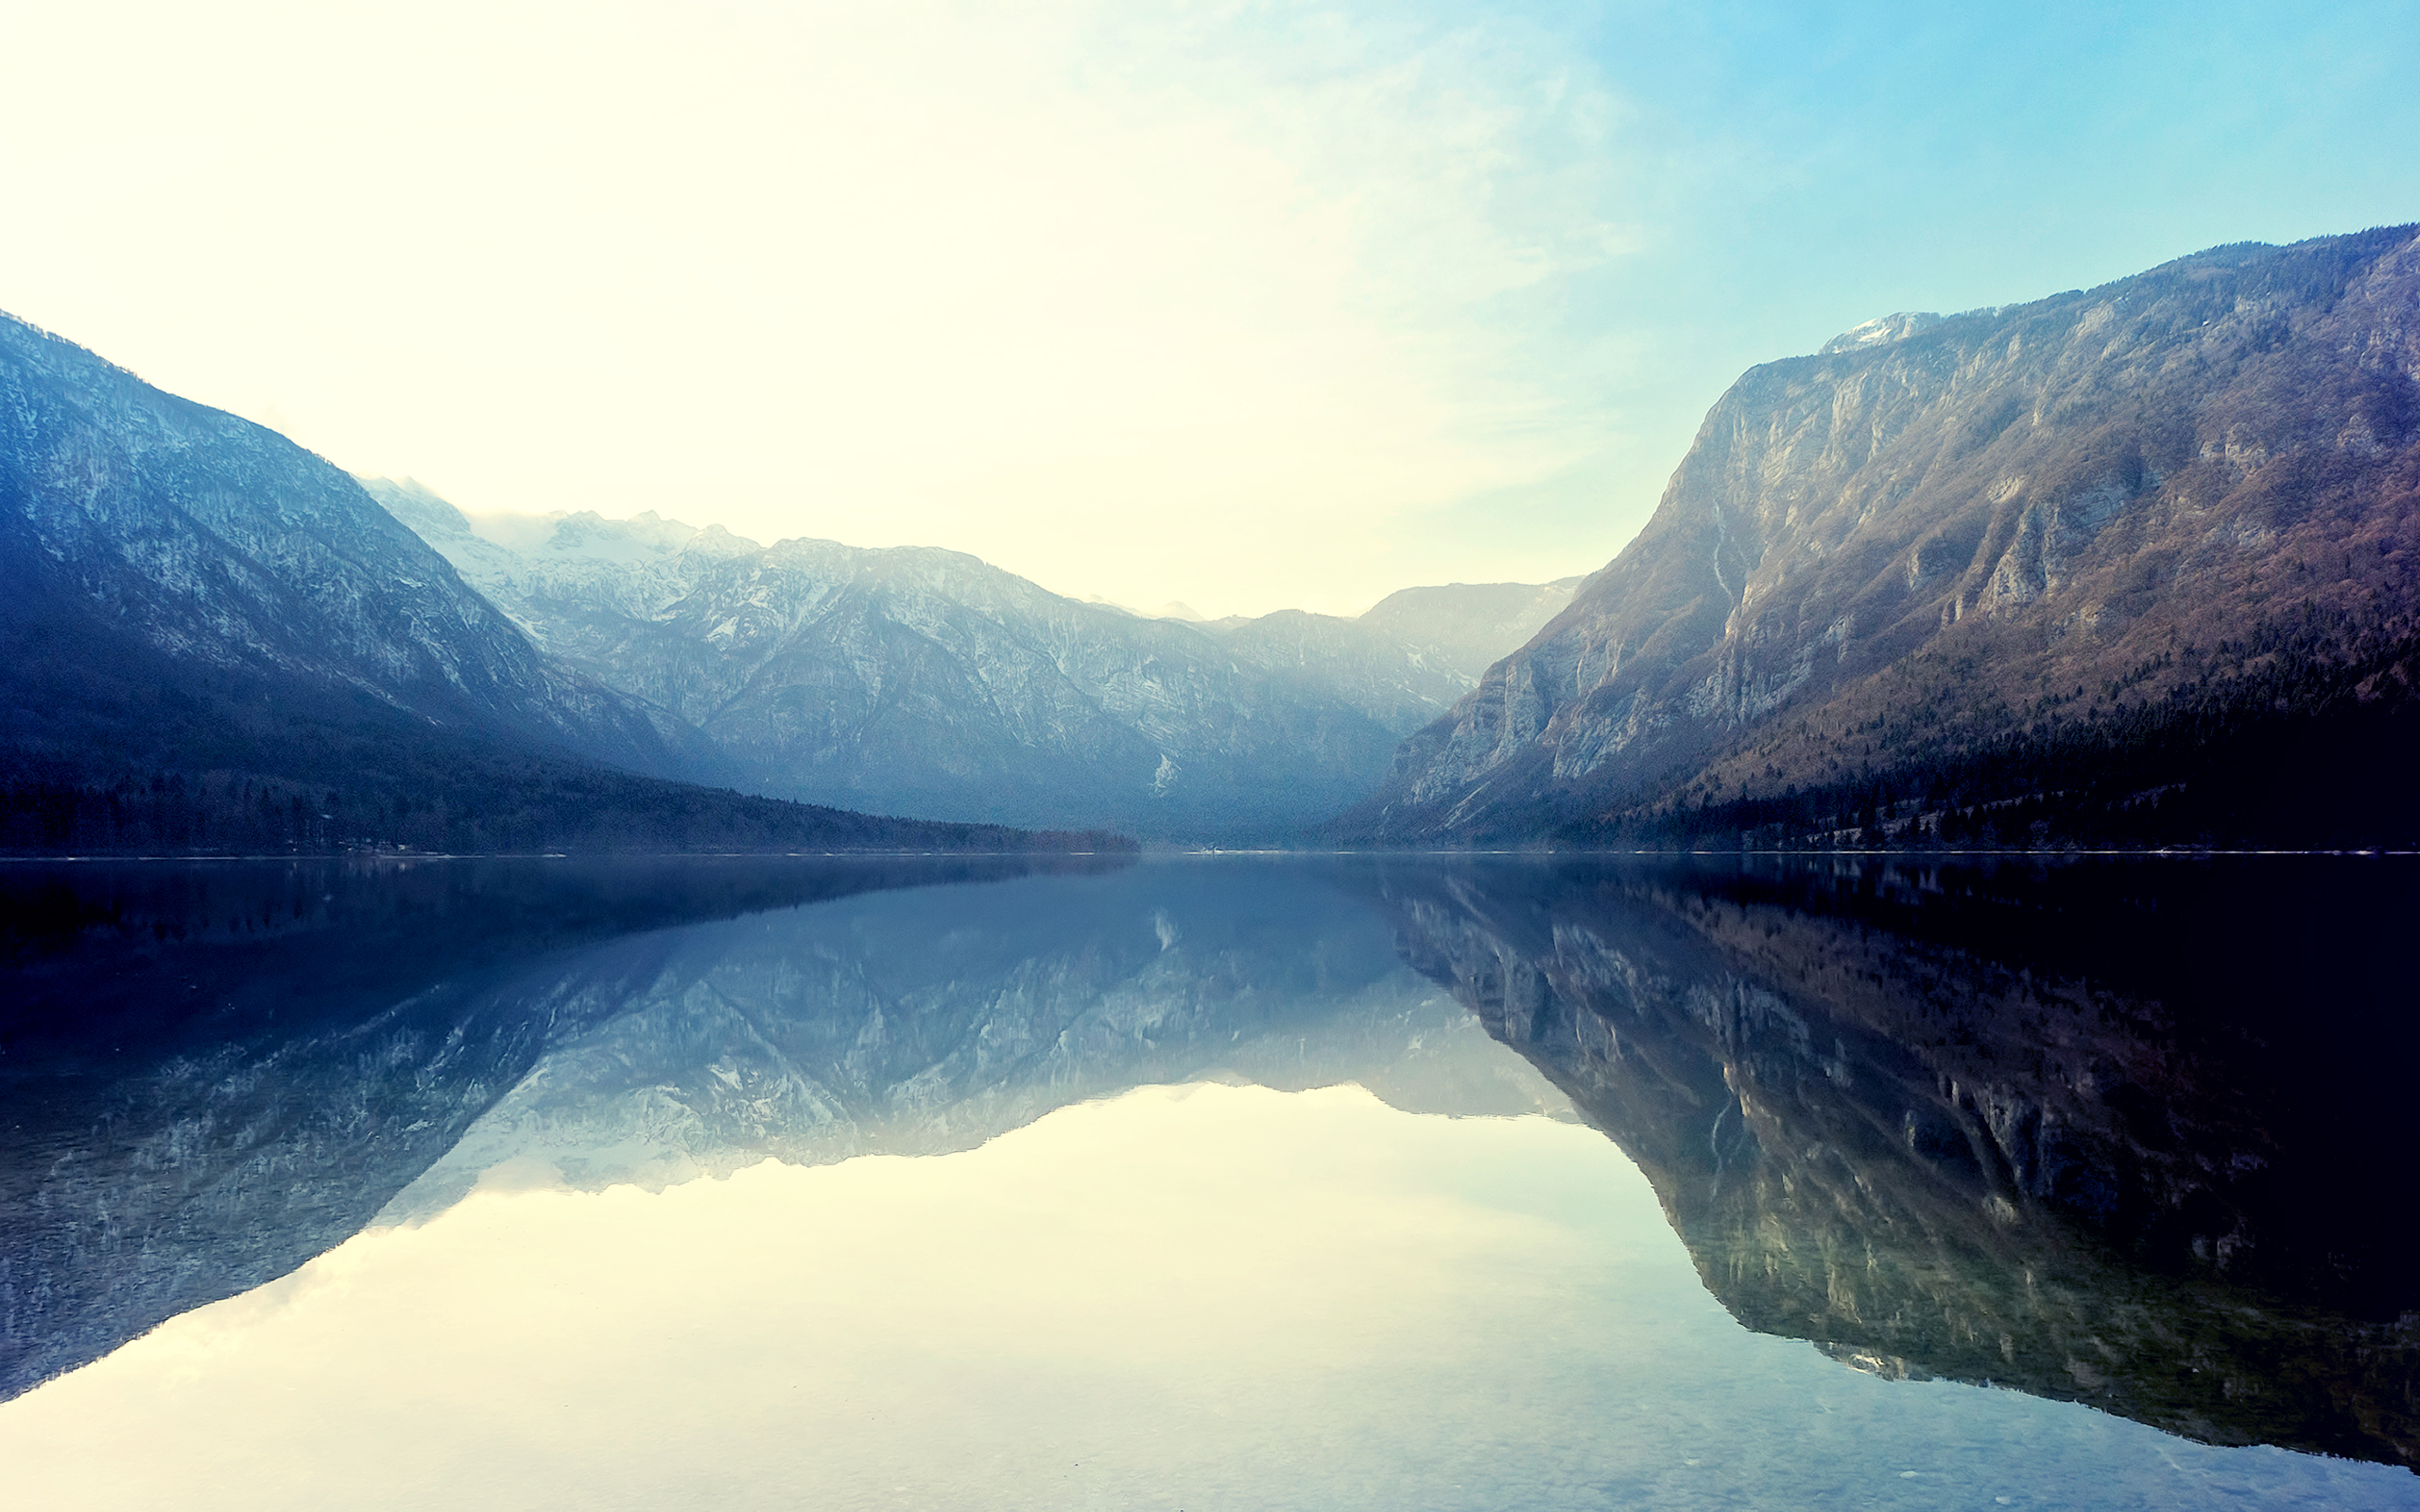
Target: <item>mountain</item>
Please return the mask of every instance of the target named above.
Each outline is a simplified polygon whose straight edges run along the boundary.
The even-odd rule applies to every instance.
[[[2370,1156],[2403,1138],[2401,1082],[2412,1048],[2400,924],[2416,901],[2411,868],[2355,875],[2301,858],[2210,863],[2088,862],[2042,871],[1945,865],[1635,862],[1626,857],[1392,868],[1374,880],[1407,955],[1560,1087],[1645,1173],[1709,1291],[1746,1327],[1812,1342],[1846,1365],[1893,1378],[1945,1377],[2082,1402],[2209,1443],[2266,1443],[2420,1467],[2420,1255],[2400,1177]]]
[[[715,746],[680,717],[611,690],[548,655],[340,470],[266,428],[158,390],[75,344],[0,316],[0,846],[10,850],[318,849],[381,842],[481,849],[563,845],[979,845],[1026,843],[1002,834],[936,830],[780,805],[654,779],[728,777]]]
[[[1359,616],[1357,622],[1418,649],[1426,661],[1476,685],[1494,662],[1526,643],[1568,605],[1584,578],[1573,576],[1544,584],[1495,583],[1415,587],[1396,592]]]
[[[1474,681],[1447,660],[1368,622],[1288,609],[1216,627],[1219,645],[1227,655],[1270,674],[1290,677],[1352,704],[1398,735],[1416,730],[1443,713]]]
[[[427,725],[514,740],[641,772],[670,773],[691,758],[635,705],[549,660],[409,531],[400,528],[343,472],[263,427],[160,391],[74,344],[0,316],[0,530],[9,634],[20,645],[39,637],[72,658],[173,663],[259,684],[374,703]],[[80,737],[71,713],[20,697],[10,700],[19,742],[72,748]],[[18,688],[56,660],[18,655],[7,671]],[[58,679],[78,707],[72,689],[85,668],[78,664]]]
[[[2409,783],[2420,572],[2420,238],[2407,226],[2295,244],[2221,247],[2089,291],[1948,317],[1896,315],[1849,332],[1820,353],[1752,369],[1712,408],[1647,527],[1553,621],[1405,747],[1378,794],[1346,819],[1344,833],[1379,841],[1658,838],[1718,843],[2073,837],[2357,843],[2420,836]]]
[[[648,513],[615,522],[590,513],[469,518],[411,480],[362,479],[371,491],[544,645],[604,683],[696,724],[753,791],[888,813],[1022,824],[1116,826],[1150,835],[1198,839],[1285,838],[1363,796],[1381,777],[1400,736],[1435,717],[1471,684],[1453,660],[1434,656],[1371,624],[1293,611],[1208,625],[1064,598],[963,554],[927,548],[862,549],[808,539],[759,543]]]

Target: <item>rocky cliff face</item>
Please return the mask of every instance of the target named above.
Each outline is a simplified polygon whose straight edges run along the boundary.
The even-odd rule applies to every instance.
[[[2401,974],[2391,945],[2345,943],[2409,904],[2410,878],[2284,877],[2271,874],[1996,876],[1987,870],[1707,871],[1592,864],[1403,872],[1382,885],[1408,957],[1553,1078],[1647,1173],[1710,1291],[1752,1329],[1811,1340],[1848,1364],[1893,1376],[1952,1376],[2087,1403],[2210,1442],[2266,1442],[2420,1465],[2420,1338],[2412,1327],[2420,1284],[2405,1195],[2360,1151],[2395,1138],[2394,1074],[2362,1070],[2364,1056],[2401,1065],[2406,1030],[2377,995]],[[2180,965],[2190,939],[2252,938],[2269,967]],[[2320,1024],[2297,1006],[2296,982],[2342,1010]]]
[[[2222,247],[2094,290],[1946,318],[1895,315],[1845,335],[1818,354],[1753,369],[1714,406],[1645,530],[1532,641],[1489,670],[1478,690],[1406,744],[1384,788],[1349,827],[1379,839],[1536,836],[1649,808],[1759,798],[1861,779],[1880,790],[1983,750],[2117,725],[2171,699],[2255,682],[2288,656],[2350,668],[2377,644],[2409,644],[2420,585],[2420,240],[2408,226],[2294,245]],[[2402,696],[2409,656],[2348,676],[2346,697]]]
[[[1375,783],[1399,736],[1436,716],[1470,685],[1458,664],[1357,621],[1291,612],[1211,628],[1066,599],[959,553],[920,548],[868,550],[801,539],[769,546],[648,515],[618,523],[590,515],[471,522],[418,484],[365,479],[373,492],[548,648],[612,686],[696,723],[760,792],[880,812],[1054,826],[1108,824],[1150,834],[1210,838],[1282,835],[1327,816]]]
[[[700,753],[627,699],[553,661],[339,470],[265,428],[162,392],[73,344],[0,316],[0,628],[10,644],[5,693],[17,758],[85,761],[101,746],[141,742],[148,716],[110,706],[112,676],[217,686],[269,718],[283,701],[337,708],[361,699],[428,728],[470,733],[661,775],[683,767]]]

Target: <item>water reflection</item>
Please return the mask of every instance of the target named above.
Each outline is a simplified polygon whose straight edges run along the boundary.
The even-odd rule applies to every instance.
[[[2409,1070],[2420,1046],[2406,942],[2419,899],[2407,865],[2274,861],[2013,866],[1503,864],[1390,870],[1368,885],[1397,920],[1409,957],[1553,1079],[1645,1170],[1709,1289],[1748,1327],[1814,1341],[1841,1360],[1891,1376],[1939,1375],[2083,1401],[2207,1442],[2281,1444],[2411,1465],[2420,1453],[2420,1260],[2410,1177]]]
[[[1320,867],[1281,866],[1252,870],[1180,865],[1139,868],[1077,885],[1056,880],[876,897],[683,931],[648,981],[594,1030],[564,1038],[421,1179],[388,1206],[383,1222],[425,1217],[515,1161],[533,1178],[595,1190],[623,1181],[652,1187],[740,1169],[769,1156],[805,1165],[874,1153],[928,1155],[970,1148],[1060,1106],[1136,1087],[1219,1077],[1291,1090],[1357,1080],[1404,1109],[1501,1115],[1568,1108],[1545,1081],[1491,1047],[1480,1025],[1432,985],[1405,971],[1386,931]]]
[[[1406,1108],[1501,1114],[1563,1105],[1536,1075],[1495,1054],[1470,1016],[1403,968],[1368,911],[1308,868],[1257,872],[1061,861],[539,863],[15,871],[14,1002],[0,1049],[9,1119],[0,1166],[0,1391],[11,1396],[185,1310],[277,1278],[372,1223],[428,1217],[484,1178],[660,1185],[777,1157],[797,1162],[963,1149],[1069,1102],[1139,1085],[1217,1076],[1293,1088],[1358,1079]]]
[[[286,1501],[305,1505],[354,1461],[426,1438],[455,1459],[367,1502],[438,1495],[448,1475],[601,1504],[732,1504],[731,1475],[854,1504],[2255,1504],[2290,1492],[2343,1504],[2420,1504],[2412,1373],[2420,1332],[2398,1079],[2415,1046],[2399,934],[2420,889],[2392,864],[1893,868],[1507,860],[1096,864],[1067,861],[67,868],[2,872],[11,1009],[0,1023],[0,1390],[116,1354],[0,1410],[0,1440],[76,1484],[78,1442],[159,1435],[164,1482],[112,1481],[128,1504],[222,1461],[228,1504],[270,1504],[234,1468],[268,1435],[318,1468]],[[2201,1450],[2068,1400],[2210,1444],[2275,1444],[2383,1462],[2364,1469],[2269,1452]]]
[[[270,1280],[349,1236],[457,1143],[473,1121],[523,1078],[549,1045],[617,1014],[659,979],[681,924],[879,891],[1046,872],[1080,874],[1108,864],[1062,861],[696,862],[21,866],[0,868],[0,968],[7,971],[0,1051],[0,1400],[86,1361],[181,1312]]]

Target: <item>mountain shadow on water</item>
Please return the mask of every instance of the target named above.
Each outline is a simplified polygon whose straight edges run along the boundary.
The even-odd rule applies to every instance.
[[[2420,1458],[2420,1232],[2408,1169],[2408,1075],[2420,1043],[2401,944],[2420,897],[2420,871],[2396,861],[2276,860],[2067,865],[1513,862],[1381,870],[1367,883],[1414,967],[1443,985],[1555,1083],[1647,1173],[1709,1290],[1747,1327],[1811,1341],[1843,1362],[1889,1376],[1942,1376],[2080,1401],[2208,1443],[2265,1443],[2414,1466]]]

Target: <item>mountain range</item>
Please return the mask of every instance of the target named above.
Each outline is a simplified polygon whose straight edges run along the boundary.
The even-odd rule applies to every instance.
[[[711,744],[547,656],[339,470],[266,428],[163,392],[79,347],[15,320],[0,318],[0,848],[22,850],[320,849],[374,841],[491,850],[558,844],[999,844],[1007,835],[911,830],[666,782],[713,760]]]
[[[264,428],[160,391],[72,343],[0,318],[0,848],[58,849],[1020,846],[1004,826],[1211,843],[1629,846],[2369,845],[2420,841],[2420,793],[2406,780],[2420,724],[2420,235],[2403,226],[2277,247],[2223,246],[2098,288],[1957,315],[1894,314],[1742,376],[1714,406],[1640,536],[1585,580],[1409,588],[1358,616],[1156,617],[1065,597],[958,552],[788,540],[767,545],[654,515],[467,516],[410,480],[356,479]]]
[[[931,548],[862,549],[813,539],[760,543],[649,513],[616,522],[590,512],[471,519],[416,481],[364,477],[364,486],[539,644],[601,683],[702,733],[740,784],[761,793],[882,813],[1046,827],[1111,826],[1150,837],[1287,840],[1359,799],[1382,777],[1401,738],[1442,713],[1566,602],[1577,582],[1450,586],[1404,591],[1356,620],[1293,610],[1207,623],[1149,616],[1062,596],[964,554]]]

